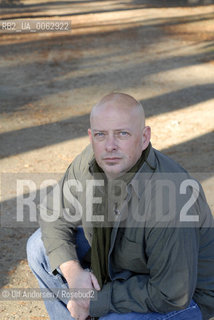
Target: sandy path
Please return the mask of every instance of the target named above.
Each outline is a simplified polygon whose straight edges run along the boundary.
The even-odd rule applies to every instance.
[[[0,19],[23,18],[40,19],[49,17],[53,19],[66,19],[72,21],[72,31],[61,33],[11,34],[1,34],[0,43],[0,98],[0,137],[1,204],[1,230],[0,237],[1,251],[0,264],[1,272],[0,283],[5,288],[23,288],[38,287],[29,269],[26,261],[25,246],[27,238],[37,226],[37,223],[16,223],[16,204],[22,193],[16,190],[17,179],[31,179],[33,183],[31,191],[38,190],[45,179],[58,179],[72,160],[88,143],[87,133],[88,117],[91,106],[105,94],[113,90],[123,91],[134,96],[143,103],[147,117],[147,124],[151,125],[153,146],[163,151],[179,162],[201,181],[213,213],[214,211],[213,189],[214,183],[214,125],[214,6],[166,7],[167,0],[164,7],[158,7],[156,1],[84,1],[70,1],[69,5],[53,1],[18,1],[12,7],[2,6],[0,13]],[[2,301],[0,308],[0,319],[48,319],[47,314],[41,301]]]

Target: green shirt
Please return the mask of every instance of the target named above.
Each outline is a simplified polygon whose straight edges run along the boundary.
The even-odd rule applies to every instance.
[[[196,198],[192,198],[193,192],[191,187],[186,188],[184,182],[192,179],[187,172],[171,159],[151,147],[147,160],[127,187],[128,195],[117,211],[111,235],[111,244],[108,259],[110,281],[97,294],[97,300],[90,301],[90,316],[99,317],[110,312],[126,313],[131,311],[144,313],[151,312],[165,313],[186,308],[193,297],[203,312],[203,319],[208,319],[214,315],[214,221],[200,184],[196,182],[197,187],[195,189]],[[53,271],[63,262],[77,258],[75,246],[75,229],[82,224],[86,238],[92,244],[93,227],[90,221],[90,214],[95,212],[89,210],[91,205],[87,181],[93,181],[93,176],[90,170],[90,163],[94,157],[92,149],[89,145],[71,164],[59,185],[51,192],[40,206],[40,224],[44,243],[50,262]],[[165,193],[164,185],[167,185],[176,199],[172,201]],[[49,214],[51,219],[53,213],[59,218],[49,222],[42,219],[42,215]],[[185,221],[186,216],[199,217],[199,221],[187,222],[180,221],[181,216]]]

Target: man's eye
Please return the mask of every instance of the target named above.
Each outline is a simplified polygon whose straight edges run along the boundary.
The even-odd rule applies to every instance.
[[[101,132],[97,132],[93,135],[96,137],[103,137],[104,135],[105,134]]]
[[[122,136],[126,136],[130,134],[126,131],[121,131],[120,134]]]

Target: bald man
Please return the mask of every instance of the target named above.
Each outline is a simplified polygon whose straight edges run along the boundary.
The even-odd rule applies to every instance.
[[[88,131],[89,136],[97,163],[103,170],[108,178],[112,179],[117,178],[131,169],[136,163],[140,157],[143,150],[144,150],[148,147],[150,139],[150,128],[145,125],[145,119],[143,107],[133,98],[126,94],[115,94],[106,95],[92,110],[90,120],[91,127]]]
[[[51,300],[43,299],[51,319],[74,319],[83,320],[91,318],[106,320],[155,319],[211,319],[214,315],[214,222],[200,184],[189,176],[185,170],[175,162],[153,148],[150,143],[151,129],[145,125],[145,117],[142,105],[132,97],[123,93],[111,93],[105,97],[92,108],[88,132],[91,143],[70,165],[61,181],[47,196],[40,205],[40,229],[34,233],[28,241],[27,250],[29,264],[39,283],[40,287],[56,294]],[[74,291],[62,291],[69,288]]]

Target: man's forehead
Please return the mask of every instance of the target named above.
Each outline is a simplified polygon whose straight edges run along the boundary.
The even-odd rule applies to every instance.
[[[100,130],[114,130],[131,129],[134,125],[135,127],[140,120],[141,122],[139,115],[135,114],[135,115],[130,112],[125,112],[118,109],[113,109],[109,110],[108,109],[104,110],[101,110],[95,113],[93,117],[91,119],[91,124],[92,128]]]
[[[110,114],[103,117],[102,114],[98,115],[93,118],[92,119],[91,123],[91,127],[93,130],[93,132],[98,131],[107,132],[126,131],[130,131],[130,132],[134,130],[138,127],[138,123],[141,121],[138,121],[139,117],[137,117],[134,119],[126,115],[124,118],[121,114],[122,113],[118,113],[114,118],[114,114]]]

